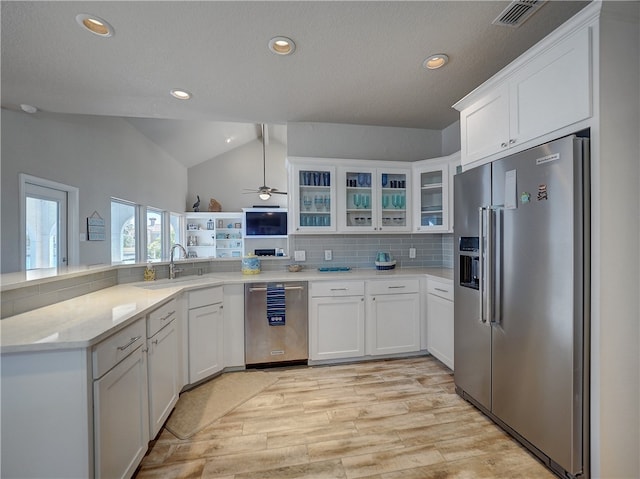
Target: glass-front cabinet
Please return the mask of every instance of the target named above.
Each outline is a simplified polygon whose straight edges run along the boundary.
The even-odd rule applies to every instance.
[[[460,155],[458,151],[450,156],[419,161],[413,164],[413,189],[414,193],[413,214],[413,232],[433,232],[440,233],[453,231],[453,178],[460,163]]]
[[[290,188],[289,210],[292,214],[292,226],[296,233],[320,233],[336,231],[336,191],[335,180],[336,170],[334,166],[329,166],[293,164],[290,170],[293,181]]]
[[[384,168],[365,168],[361,166],[345,166],[339,168],[338,180],[341,190],[344,194],[339,195],[339,231],[380,231],[397,232],[410,231],[410,217],[407,213],[410,206],[410,170],[406,169]]]

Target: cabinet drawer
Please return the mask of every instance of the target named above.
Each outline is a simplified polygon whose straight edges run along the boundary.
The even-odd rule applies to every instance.
[[[177,308],[177,301],[174,298],[149,314],[147,324],[147,337],[150,338],[157,332],[174,319],[176,318]]]
[[[430,294],[441,297],[448,300],[453,301],[453,286],[452,282],[449,282],[433,280],[429,278],[427,281],[427,290],[428,294]]]
[[[215,286],[217,287],[199,289],[188,293],[188,299],[189,309],[199,308],[200,307],[219,303],[223,301],[223,290],[222,286]]]
[[[310,285],[310,289],[311,297],[329,297],[352,296],[364,296],[364,281],[322,281],[320,282],[312,282]]]
[[[382,294],[414,293],[419,292],[419,280],[411,278],[400,278],[396,279],[374,280],[367,281],[367,293],[371,295]]]
[[[92,355],[93,363],[93,378],[96,379],[103,375],[126,357],[145,343],[145,320],[141,318],[132,324],[101,342],[93,347]]]

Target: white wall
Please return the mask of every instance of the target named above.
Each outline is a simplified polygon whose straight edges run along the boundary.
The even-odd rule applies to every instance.
[[[184,211],[187,188],[187,170],[122,119],[107,117],[50,114],[42,112],[33,115],[2,109],[1,114],[2,140],[1,243],[2,253],[1,272],[19,271],[19,230],[18,173],[25,173],[79,188],[80,264],[111,263],[109,241],[86,241],[86,218],[96,211],[106,220],[108,238],[110,227],[110,197],[117,197],[146,205],[178,212]]]
[[[403,161],[414,161],[442,156],[442,136],[440,130],[432,130],[407,128],[320,123],[287,123],[287,156],[317,157]]]
[[[442,155],[447,156],[453,154],[461,149],[461,137],[460,122],[459,120],[442,130]]]
[[[256,190],[259,186],[263,185],[263,161],[262,144],[260,140],[256,140],[217,157],[192,167],[188,171],[188,199],[187,210],[190,210],[198,194],[201,199],[200,211],[207,211],[210,198],[216,199],[222,206],[222,211],[241,211],[242,207],[275,205],[287,207],[287,195],[272,195],[271,199],[266,201],[259,199],[257,193],[244,194],[246,189]],[[287,177],[285,165],[286,147],[271,137],[266,149],[266,185],[286,192],[287,184]]]
[[[600,69],[596,87],[600,91],[595,108],[600,117],[592,150],[594,157],[592,163],[592,257],[593,261],[592,362],[592,478],[625,478],[640,477],[640,282],[640,86],[640,2],[603,2],[600,33],[596,38],[600,47],[595,52],[599,57]]]

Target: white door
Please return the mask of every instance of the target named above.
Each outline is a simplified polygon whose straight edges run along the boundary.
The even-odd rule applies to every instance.
[[[310,356],[312,360],[351,358],[364,356],[365,352],[365,317],[364,296],[350,296],[346,297],[332,297],[310,298],[310,328],[309,332]]]
[[[78,243],[78,189],[76,188],[28,175],[20,174],[20,196],[21,200],[20,223],[21,238],[20,243],[20,269],[25,270],[48,268],[54,268],[78,263],[79,248]]]
[[[139,348],[98,380],[94,381],[94,427],[95,455],[95,478],[121,479],[131,477],[147,450],[149,438],[149,426],[146,352]]]
[[[67,241],[66,237],[67,211],[67,192],[28,183],[26,183],[26,211],[25,215],[26,237],[24,270],[47,268],[53,268],[67,265]]]
[[[389,294],[369,295],[368,299],[366,319],[367,335],[367,346],[366,351],[367,355],[374,355],[391,354],[420,351],[420,300],[418,292],[409,294]]]
[[[174,320],[172,322],[149,339],[148,350],[148,373],[149,395],[150,429],[150,438],[155,438],[177,402],[180,388],[179,381],[179,358],[178,337]]]
[[[223,369],[223,358],[222,349],[223,345],[222,330],[222,304],[218,303],[189,310],[188,321],[189,361],[189,383],[194,383],[206,378]]]

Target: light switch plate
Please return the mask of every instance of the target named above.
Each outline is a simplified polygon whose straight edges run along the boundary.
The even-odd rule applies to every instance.
[[[416,248],[412,247],[410,248],[409,249],[409,258],[411,259],[415,259],[416,257]]]
[[[332,251],[330,250],[325,250],[324,253],[324,259],[327,261],[331,261],[332,259]]]
[[[300,250],[298,251],[294,251],[294,260],[297,261],[306,261],[306,253],[304,250]]]

